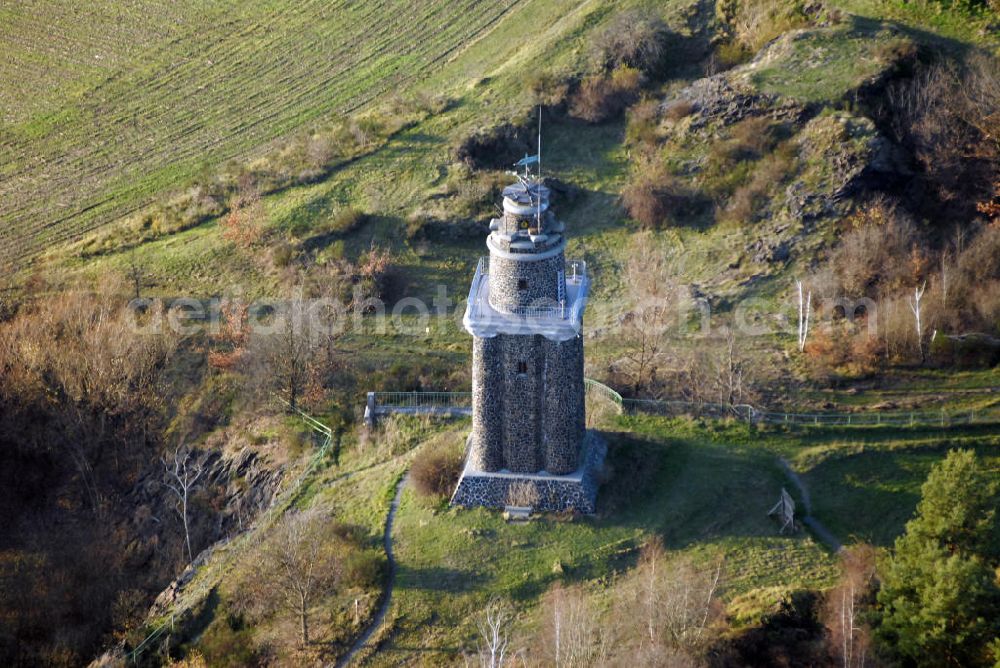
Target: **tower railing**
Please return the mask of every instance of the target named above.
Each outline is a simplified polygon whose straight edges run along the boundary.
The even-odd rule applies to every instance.
[[[521,306],[500,310],[489,304],[487,296],[482,289],[484,281],[488,280],[490,259],[487,255],[479,258],[470,290],[469,302],[473,307],[473,313],[478,317],[484,316],[483,309],[488,305],[499,313],[529,319],[537,318],[579,320],[584,301],[577,298],[568,306],[565,299],[558,303]],[[564,278],[566,285],[579,288],[586,280],[586,262],[582,260],[566,260]]]

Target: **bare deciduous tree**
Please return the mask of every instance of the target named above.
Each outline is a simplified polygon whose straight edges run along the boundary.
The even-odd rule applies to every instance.
[[[254,364],[262,368],[255,369],[251,375],[256,382],[260,382],[265,392],[275,392],[294,412],[317,378],[320,348],[320,337],[314,327],[315,323],[309,321],[303,304],[297,300],[292,300],[280,315],[272,333],[258,336],[252,343],[251,356]]]
[[[640,562],[626,590],[624,608],[618,617],[626,626],[622,633],[627,644],[630,635],[634,638],[632,642],[640,655],[648,657],[660,657],[680,654],[691,657],[709,640],[709,627],[720,612],[716,596],[721,581],[723,565],[721,559],[710,566],[699,566],[686,557],[669,560],[659,541],[653,541],[644,547]]]
[[[174,452],[171,459],[162,458],[167,480],[164,484],[177,498],[177,512],[181,518],[184,532],[186,548],[189,562],[193,561],[193,554],[191,542],[189,522],[189,503],[191,493],[204,473],[203,461],[196,458],[192,461],[192,451],[184,447],[178,447]]]
[[[749,364],[742,356],[738,348],[735,333],[730,329],[727,333],[726,340],[719,359],[716,364],[716,376],[720,403],[726,404],[730,406],[743,402],[747,393],[746,380],[749,374],[748,369]]]
[[[543,597],[543,623],[539,641],[541,655],[556,668],[599,665],[606,663],[611,642],[609,629],[600,624],[593,605],[584,590],[580,586],[566,587],[557,582]]]
[[[673,274],[662,251],[648,235],[642,235],[632,245],[625,271],[630,291],[629,308],[619,319],[621,325],[620,340],[624,347],[621,358],[615,364],[616,369],[626,377],[634,395],[655,393],[658,372],[667,359],[667,337],[671,328],[676,325],[681,314],[681,290],[673,279]]]
[[[862,544],[849,547],[841,553],[841,578],[836,587],[828,593],[823,613],[824,622],[829,632],[830,649],[843,668],[864,668],[871,665],[870,646],[870,630],[861,620],[863,608],[872,596],[872,591],[876,576],[874,547]]]
[[[260,601],[266,608],[279,607],[296,616],[299,624],[300,643],[304,646],[310,643],[310,611],[319,596],[339,580],[341,573],[340,565],[334,554],[334,540],[330,528],[332,524],[316,510],[307,510],[290,515],[277,527],[261,549],[261,569],[253,584],[260,596]]]
[[[126,276],[133,288],[134,298],[137,300],[141,298],[141,291],[145,284],[146,273],[145,268],[138,260],[136,256],[135,249],[130,249],[129,262],[126,272]]]
[[[480,637],[479,652],[480,665],[484,668],[501,668],[509,663],[508,651],[510,642],[509,636],[514,617],[512,609],[506,601],[498,597],[492,597],[478,616],[476,622]]]
[[[812,291],[808,291],[807,296],[803,300],[803,285],[801,280],[796,281],[798,296],[798,348],[800,352],[804,351],[808,336],[811,305],[811,301]]]
[[[917,348],[922,363],[926,361],[926,357],[923,342],[923,332],[921,304],[921,300],[924,294],[926,287],[926,282],[924,282],[921,287],[914,289],[914,296],[907,301],[914,316],[915,324]]]

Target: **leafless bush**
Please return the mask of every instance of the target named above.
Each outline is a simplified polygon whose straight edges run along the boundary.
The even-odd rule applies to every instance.
[[[599,123],[616,116],[636,100],[644,81],[642,73],[638,69],[622,64],[609,74],[595,74],[584,79],[570,101],[570,115],[590,123]]]
[[[534,149],[536,136],[536,120],[533,116],[475,130],[461,139],[455,148],[454,155],[456,161],[463,163],[474,169],[509,169],[511,165],[526,153]]]
[[[806,25],[809,20],[802,1],[789,2],[782,0],[716,0],[716,16],[726,28],[732,41],[739,45],[743,51],[750,54],[755,53],[768,42],[789,30]]]
[[[257,185],[249,175],[245,175],[240,179],[238,189],[230,201],[229,214],[220,220],[220,224],[224,238],[242,248],[248,249],[255,245],[262,239],[265,222],[265,212],[261,200],[261,194]]]
[[[403,292],[406,284],[406,276],[402,270],[393,260],[393,255],[389,249],[378,245],[373,238],[367,253],[363,255],[357,267],[357,275],[363,291],[368,295],[390,304],[397,300]]]
[[[539,70],[532,75],[528,82],[528,90],[532,98],[533,106],[560,107],[566,102],[573,84],[572,80],[565,75],[547,70]]]
[[[592,42],[593,59],[599,69],[610,70],[624,65],[649,73],[653,73],[662,67],[667,38],[669,34],[668,28],[661,18],[652,12],[636,10],[631,10],[619,14],[604,28],[595,35]]]
[[[880,299],[878,316],[879,320],[878,327],[879,337],[885,358],[892,361],[908,361],[915,358],[917,351],[917,342],[914,331],[913,322],[913,316],[904,296],[900,295]]]
[[[657,146],[657,126],[659,118],[659,101],[652,98],[647,98],[630,107],[627,114],[628,122],[626,129],[626,144],[651,152],[655,151]]]
[[[831,255],[830,261],[843,293],[847,295],[875,297],[913,284],[915,279],[909,261],[915,244],[918,240],[912,221],[893,201],[878,197],[855,214],[851,221],[852,228],[842,236],[840,244]]]
[[[911,80],[903,80],[890,87],[886,96],[886,111],[898,140],[910,149],[923,169],[922,180],[936,200],[929,211],[938,217],[967,219],[975,214],[975,206],[989,197],[1000,166],[1000,113],[1000,68],[993,57],[977,53],[961,67],[953,63],[942,62],[925,69]]]
[[[410,476],[416,490],[420,494],[441,499],[450,497],[456,486],[463,467],[463,454],[460,448],[448,447],[451,443],[444,446],[427,447],[416,456],[411,467]]]
[[[736,189],[719,212],[718,220],[736,223],[751,223],[766,211],[765,207],[767,196],[788,179],[793,170],[795,159],[789,150],[778,150],[764,157],[755,167],[749,181]]]
[[[654,163],[638,164],[629,181],[622,191],[622,202],[629,216],[648,229],[658,229],[675,222],[691,210],[696,198],[690,190],[680,179],[673,175],[662,165]]]
[[[118,296],[125,288],[109,276],[102,281],[102,294],[68,291],[22,308],[17,317],[0,329],[0,366],[4,371],[4,381],[0,386],[0,399],[8,408],[9,418],[23,411],[31,417],[23,434],[13,431],[10,436],[43,452],[54,445],[65,449],[64,454],[76,467],[80,484],[94,510],[100,512],[106,497],[94,468],[111,454],[117,464],[128,449],[120,446],[134,442],[146,443],[146,435],[158,419],[163,406],[162,369],[178,344],[171,332],[138,333],[134,325],[143,318],[129,310]]]

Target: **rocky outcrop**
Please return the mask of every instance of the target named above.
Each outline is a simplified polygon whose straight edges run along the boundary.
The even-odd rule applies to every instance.
[[[752,116],[766,116],[779,120],[798,122],[808,113],[804,106],[793,101],[761,93],[744,84],[734,83],[728,74],[718,74],[713,76],[699,79],[661,103],[661,112],[666,112],[676,105],[690,105],[692,111],[691,130],[699,130],[713,123],[728,126]]]
[[[269,503],[283,476],[283,467],[272,467],[249,445],[234,451],[194,451],[191,458],[205,470],[191,493],[191,509],[192,541],[196,547],[209,545],[239,530]],[[148,468],[126,499],[126,504],[136,510],[122,528],[135,537],[129,546],[134,566],[146,565],[158,548],[175,541],[179,523],[176,507],[176,498],[167,486],[168,480],[162,464],[158,462]]]
[[[847,215],[853,206],[852,196],[860,194],[885,176],[896,173],[891,142],[880,134],[870,119],[841,112],[814,117],[800,130],[796,138],[803,169],[786,189],[784,207],[791,218],[806,223],[822,217],[841,217]]]

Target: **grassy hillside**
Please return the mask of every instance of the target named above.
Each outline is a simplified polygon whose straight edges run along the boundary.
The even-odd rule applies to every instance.
[[[319,509],[361,536],[365,555],[377,555],[392,490],[420,448],[445,439],[460,448],[468,424],[433,425],[418,421],[367,436],[351,432],[366,390],[468,390],[470,344],[458,318],[509,161],[489,155],[476,166],[458,160],[456,148],[499,127],[533,136],[540,72],[575,87],[596,73],[592,45],[623,11],[652,10],[665,22],[663,67],[646,78],[625,107],[599,123],[582,120],[565,100],[546,106],[543,123],[545,174],[561,183],[556,212],[568,224],[568,257],[585,259],[594,285],[587,315],[587,374],[632,390],[618,367],[636,345],[620,324],[640,297],[646,268],[711,305],[715,338],[700,338],[695,321],[659,335],[660,397],[685,396],[725,374],[683,375],[725,347],[725,328],[742,318],[774,325],[767,333],[742,339],[738,353],[756,404],[798,410],[932,410],[996,406],[1000,370],[986,366],[960,371],[920,364],[911,342],[852,376],[821,370],[795,345],[793,283],[818,267],[850,228],[858,178],[891,131],[871,97],[918,56],[958,58],[998,43],[988,15],[940,8],[937,4],[849,0],[792,21],[732,62],[723,58],[728,43],[714,3],[701,0],[562,0],[297,3],[257,0],[239,6],[190,0],[165,6],[104,1],[84,11],[66,2],[0,8],[0,57],[5,59],[0,137],[0,263],[14,262],[26,294],[43,296],[73,285],[131,295],[128,276],[138,270],[144,296],[339,296],[362,281],[360,269],[377,249],[386,250],[397,281],[392,296],[432,300],[443,285],[456,309],[446,320],[395,319],[380,333],[373,318],[332,342],[307,408],[347,433],[340,462],[326,461],[291,506]],[[661,536],[668,550],[702,560],[725,554],[727,565],[722,600],[735,630],[756,623],[793,589],[822,590],[836,578],[836,558],[808,532],[783,537],[765,514],[789,480],[779,459],[799,474],[811,492],[813,514],[841,540],[864,539],[886,548],[910,516],[927,469],[950,447],[972,447],[996,464],[996,429],[772,428],[696,420],[617,416],[607,423],[613,471],[597,518],[544,517],[511,526],[492,513],[448,509],[405,488],[395,530],[400,568],[397,592],[371,665],[435,664],[476,646],[472,615],[492,593],[512,598],[524,638],[536,629],[539,597],[555,581],[582,584],[600,596],[636,563],[642,543]],[[241,592],[254,578],[262,530],[207,554],[185,595],[198,601],[176,636],[221,665],[235,646],[289,664],[340,656],[377,608],[380,573],[325,593],[315,605],[315,645],[296,649],[293,628],[276,613],[239,613]],[[243,245],[225,234],[238,178],[283,172],[282,154],[368,121],[379,126],[306,178],[285,178],[259,200],[260,240]],[[204,363],[242,344],[211,336],[190,339],[209,379],[254,393],[278,375],[251,339],[242,364]],[[651,164],[681,193],[663,224],[646,225],[626,212],[621,194]],[[192,224],[161,228],[136,213],[229,179],[210,212],[188,217]],[[917,271],[893,284],[897,332],[913,332],[907,303]],[[204,409],[221,423],[257,412],[230,398]],[[713,98],[706,90],[719,81],[740,91]],[[697,98],[709,112],[670,112]],[[728,207],[738,193],[749,205],[743,218]],[[755,125],[739,114],[750,107],[769,120]],[[129,625],[127,641],[134,645],[149,629]],[[923,278],[937,281],[937,265],[927,260]],[[637,271],[632,260],[644,255],[657,261]],[[936,220],[918,220],[912,230],[935,229]],[[959,319],[940,332],[964,331]]]
[[[493,29],[507,16],[525,11],[518,3],[440,2],[295,3],[262,1],[233,6],[223,3],[98,2],[84,7],[71,3],[18,4],[0,9],[0,48],[5,62],[3,111],[0,139],[1,259],[18,262],[40,249],[72,238],[141,206],[164,189],[180,186],[204,167],[253,150],[309,122],[362,107],[378,97],[409,88]]]
[[[865,539],[887,548],[911,516],[928,470],[951,447],[974,447],[991,467],[999,461],[995,434],[985,430],[791,428],[750,428],[746,425],[634,416],[612,418],[604,427],[610,447],[609,464],[617,474],[601,490],[596,518],[538,517],[525,524],[508,523],[495,513],[448,508],[443,502],[418,495],[412,483],[405,487],[393,534],[398,569],[393,601],[385,623],[362,653],[360,665],[437,665],[457,661],[477,648],[476,614],[492,595],[510,600],[517,611],[511,648],[530,646],[539,626],[539,598],[552,584],[582,584],[599,600],[605,600],[638,559],[641,544],[658,535],[673,555],[689,555],[697,564],[725,557],[721,597],[729,623],[738,629],[756,623],[792,591],[827,588],[836,580],[837,558],[804,528],[784,537],[767,513],[783,487],[793,493],[801,509],[804,501],[778,461],[785,458],[806,482],[814,514],[842,540]],[[390,497],[402,471],[422,450],[448,443],[460,447],[469,424],[465,421],[429,425],[412,419],[395,421],[367,444],[348,439],[341,463],[318,474],[296,504],[302,508],[317,507],[343,522],[368,529],[373,543],[379,539]],[[189,588],[203,592],[216,585],[223,605],[213,601],[198,619],[207,634],[189,645],[218,662],[214,643],[232,632],[227,625],[226,602],[236,597],[249,559],[228,553],[214,555]],[[366,616],[376,605],[372,593],[349,588],[331,592],[319,606],[335,623],[321,631],[326,641],[311,649],[327,658],[346,650],[344,630],[355,628],[351,615],[352,598],[360,595]],[[240,635],[246,648],[265,647],[288,633],[280,619],[264,619]]]

